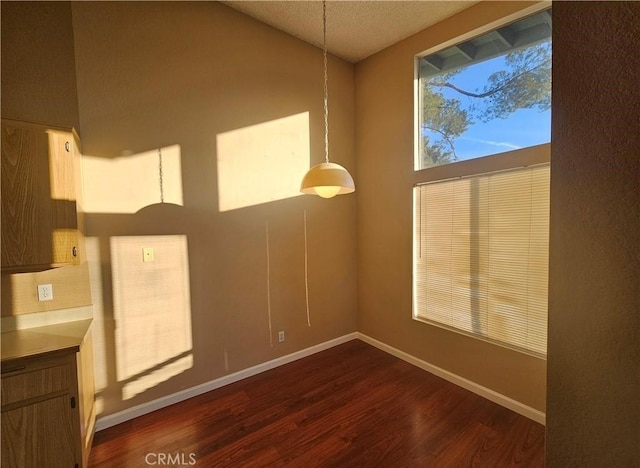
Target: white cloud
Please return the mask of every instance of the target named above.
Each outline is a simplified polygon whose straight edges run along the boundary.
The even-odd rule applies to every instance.
[[[508,142],[501,142],[481,139],[469,137],[461,137],[460,139],[473,142],[481,143],[493,146],[510,148],[511,149],[519,149],[523,146],[516,145]]]

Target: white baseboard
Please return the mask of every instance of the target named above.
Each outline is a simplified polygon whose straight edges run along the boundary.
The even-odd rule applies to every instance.
[[[314,354],[355,339],[359,339],[381,350],[446,380],[481,396],[493,402],[544,425],[546,421],[546,414],[497,392],[415,357],[359,332],[355,332],[296,352],[213,380],[149,402],[113,414],[98,418],[96,425],[96,431],[102,430],[157,410],[219,388],[266,371]]]
[[[441,368],[422,360],[368,336],[358,332],[357,338],[377,348],[446,380],[481,396],[493,402],[541,424],[545,425],[546,421],[546,414],[495,391]]]
[[[98,418],[96,425],[96,432],[174,404],[258,374],[336,346],[358,338],[358,334],[354,332],[293,353],[213,380],[149,402],[141,404],[113,414]]]

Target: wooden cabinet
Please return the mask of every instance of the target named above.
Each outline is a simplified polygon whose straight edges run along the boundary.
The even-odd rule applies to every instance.
[[[1,236],[1,263],[3,271],[36,271],[59,266],[79,264],[78,251],[78,216],[76,206],[76,191],[79,156],[77,139],[74,131],[17,121],[2,119],[1,144],[1,196],[2,221]]]
[[[77,467],[73,431],[71,423],[72,419],[68,395],[63,395],[13,409],[2,413],[2,467]],[[51,421],[60,421],[60,424],[51,424]]]
[[[21,468],[78,468],[87,466],[95,422],[91,333],[87,330],[78,346],[65,346],[57,350],[28,356],[2,360],[1,399],[2,404],[1,425],[2,450],[1,455],[1,466]],[[18,332],[21,336],[8,338],[18,345],[13,349],[25,348],[20,340],[31,333],[34,337],[50,326]],[[56,332],[64,328],[62,324]]]

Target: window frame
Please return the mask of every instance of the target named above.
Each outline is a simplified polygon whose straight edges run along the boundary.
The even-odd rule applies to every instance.
[[[495,21],[486,24],[454,38],[449,39],[414,56],[414,147],[412,164],[413,168],[411,182],[412,188],[412,320],[467,336],[518,352],[546,360],[546,354],[542,354],[500,341],[434,321],[418,317],[416,311],[415,270],[416,242],[416,198],[414,192],[415,187],[428,183],[472,176],[550,163],[551,159],[551,142],[527,147],[519,149],[441,165],[418,169],[415,162],[420,158],[421,136],[420,63],[421,58],[502,27],[506,25],[550,8],[551,2],[541,2]]]
[[[505,26],[535,14],[552,8],[551,2],[540,2],[517,12],[503,17],[497,20],[484,24],[469,31],[432,46],[414,56],[414,68],[413,72],[414,80],[414,91],[413,95],[414,111],[414,145],[412,165],[415,181],[417,173],[422,173],[440,167],[449,166],[466,162],[471,160],[466,160],[458,161],[441,166],[435,166],[428,168],[416,169],[416,162],[418,159],[421,146],[421,120],[420,85],[420,60],[424,57],[438,52]],[[517,150],[475,158],[473,160],[480,160],[487,158],[504,155],[535,147],[535,145]],[[536,146],[542,146],[549,143],[544,143]]]

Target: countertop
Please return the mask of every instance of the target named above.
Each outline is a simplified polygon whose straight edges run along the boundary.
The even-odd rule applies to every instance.
[[[77,352],[92,322],[92,318],[69,322],[12,331],[0,335],[1,358],[2,362],[20,358],[53,353],[61,351]]]

